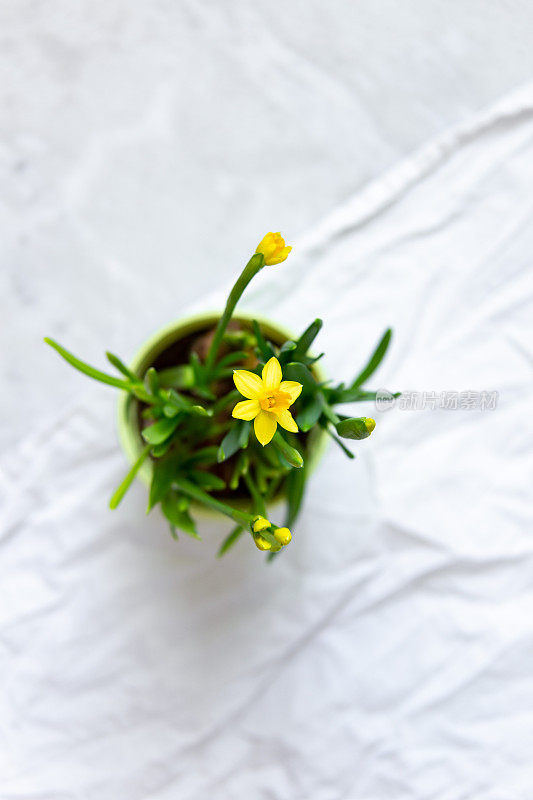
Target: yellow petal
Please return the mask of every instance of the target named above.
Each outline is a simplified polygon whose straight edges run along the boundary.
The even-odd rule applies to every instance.
[[[233,375],[234,382],[237,389],[244,397],[251,399],[256,399],[263,390],[263,384],[259,376],[246,370],[234,370]]]
[[[278,389],[282,378],[282,372],[281,367],[277,358],[272,357],[263,368],[262,373],[264,388],[267,392]]]
[[[256,417],[260,410],[260,406],[256,400],[245,400],[237,403],[232,412],[232,417],[239,419],[249,421]]]
[[[254,426],[254,431],[259,442],[264,446],[270,442],[274,435],[277,425],[276,419],[272,413],[262,411],[255,417]]]
[[[299,396],[302,390],[303,386],[299,382],[293,381],[281,381],[279,389],[290,396],[290,404],[292,405]]]
[[[278,423],[285,429],[291,432],[298,432],[298,427],[292,416],[291,412],[288,410],[281,410],[276,412],[275,416]]]
[[[270,266],[279,264],[286,260],[288,256],[292,249],[291,245],[279,250],[265,262]]]

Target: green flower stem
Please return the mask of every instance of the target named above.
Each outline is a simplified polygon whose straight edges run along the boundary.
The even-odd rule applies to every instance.
[[[248,285],[251,281],[264,265],[264,256],[261,254],[254,254],[247,264],[234,285],[229,295],[224,312],[217,325],[215,332],[205,363],[205,368],[208,375],[212,371],[221,342],[228,324],[232,316],[237,303]]]
[[[244,480],[252,498],[254,506],[254,511],[262,516],[266,517],[266,508],[262,497],[258,490],[256,485],[249,472],[244,474]]]
[[[334,411],[327,402],[322,392],[318,393],[318,398],[323,410],[324,416],[331,422],[335,425],[341,421]]]
[[[250,529],[253,518],[251,514],[239,511],[212,497],[197,486],[184,478],[176,478],[173,482],[182,492],[206,506],[229,517],[238,523]]]

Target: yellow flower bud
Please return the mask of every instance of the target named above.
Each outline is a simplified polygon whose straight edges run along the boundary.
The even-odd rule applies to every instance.
[[[272,546],[270,542],[260,535],[257,535],[253,538],[257,548],[263,551],[267,551],[270,550]]]
[[[257,516],[254,520],[252,525],[252,529],[254,533],[258,533],[261,531],[271,527],[270,521],[265,518],[261,516]]]
[[[288,544],[292,540],[292,535],[289,529],[285,527],[277,528],[274,532],[274,536],[279,543],[284,546]]]
[[[285,246],[285,241],[279,232],[275,233],[269,232],[263,238],[256,249],[256,253],[261,253],[264,257],[265,265],[275,265],[285,261],[292,249],[290,246]]]
[[[372,433],[375,428],[376,424],[375,420],[371,418],[365,418],[365,426],[369,433],[370,434]]]

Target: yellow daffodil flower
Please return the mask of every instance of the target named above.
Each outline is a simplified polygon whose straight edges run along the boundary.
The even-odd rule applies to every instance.
[[[279,232],[275,233],[269,232],[263,238],[257,247],[255,252],[263,254],[265,265],[275,265],[285,261],[292,249],[290,246],[285,246],[285,241]]]
[[[272,440],[278,424],[290,432],[297,432],[298,428],[289,409],[302,392],[302,385],[295,381],[283,381],[281,366],[277,358],[272,357],[263,368],[261,377],[247,370],[234,370],[233,376],[236,388],[247,399],[236,404],[231,415],[235,418],[249,421],[254,420],[254,429],[258,440],[264,446]]]

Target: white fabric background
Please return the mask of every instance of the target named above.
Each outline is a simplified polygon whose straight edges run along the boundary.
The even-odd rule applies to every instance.
[[[5,800],[461,800],[530,800],[533,790],[533,565],[531,408],[533,111],[531,31],[533,7],[526,2],[328,2],[79,2],[6,0],[0,5],[1,81],[0,199],[2,358],[0,494],[0,799]],[[106,347],[128,358],[153,329],[192,309],[221,306],[227,286],[266,230],[281,230],[295,249],[285,264],[262,273],[242,304],[298,330],[318,315],[326,322],[317,345],[327,351],[326,372],[346,380],[359,368],[387,324],[396,328],[392,350],[373,384],[405,391],[497,390],[500,395],[497,411],[392,411],[376,415],[378,428],[350,463],[332,446],[312,479],[293,543],[271,568],[246,538],[220,563],[213,557],[228,525],[202,524],[203,543],[171,540],[159,514],[144,517],[145,491],[137,484],[117,512],[107,511],[107,500],[127,467],[115,439],[113,391],[76,375],[40,342],[48,334],[100,365]]]

